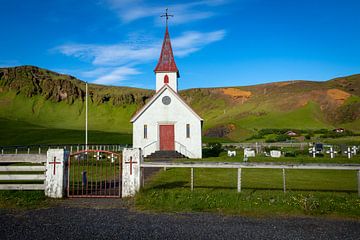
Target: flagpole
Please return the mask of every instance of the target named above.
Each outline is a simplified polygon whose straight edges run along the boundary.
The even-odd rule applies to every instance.
[[[85,105],[86,105],[85,108],[85,150],[88,150],[88,85],[86,81],[86,88]]]

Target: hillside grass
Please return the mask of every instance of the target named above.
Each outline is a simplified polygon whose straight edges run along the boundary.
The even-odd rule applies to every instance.
[[[21,145],[52,144],[64,144],[68,143],[75,144],[83,144],[85,141],[85,134],[84,130],[62,129],[52,128],[30,124],[26,122],[3,119],[0,118],[0,146]],[[105,132],[102,131],[88,130],[88,140],[90,145],[95,143],[102,144],[132,144],[132,135],[127,133]]]

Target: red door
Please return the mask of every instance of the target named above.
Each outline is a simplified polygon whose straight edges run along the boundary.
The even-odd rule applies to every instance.
[[[175,150],[174,135],[174,125],[160,125],[160,150]]]

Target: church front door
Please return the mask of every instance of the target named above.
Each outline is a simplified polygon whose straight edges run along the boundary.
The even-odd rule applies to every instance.
[[[174,130],[174,125],[160,125],[160,150],[162,151],[171,150],[175,150]]]

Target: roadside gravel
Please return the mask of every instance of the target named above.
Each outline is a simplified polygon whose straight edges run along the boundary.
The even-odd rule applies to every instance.
[[[49,208],[23,211],[12,211],[0,209],[0,239],[125,239],[360,239],[360,221],[352,220],[338,220],[315,218],[256,218],[233,216],[226,216],[205,213],[183,214],[157,214],[132,211],[126,200],[114,199],[89,199],[73,200],[69,199]]]

